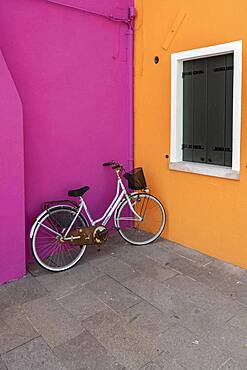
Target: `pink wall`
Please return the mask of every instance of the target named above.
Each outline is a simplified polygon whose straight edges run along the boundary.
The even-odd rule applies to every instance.
[[[0,0],[0,46],[23,103],[24,121],[25,195],[26,229],[27,233],[30,229],[32,217],[39,213],[42,202],[46,200],[66,198],[68,189],[88,185],[92,188],[86,198],[95,217],[102,212],[114,191],[113,175],[110,170],[103,169],[101,163],[107,160],[116,159],[128,166],[132,158],[132,108],[131,94],[132,82],[131,49],[131,36],[127,23],[128,9],[133,0],[10,0]],[[105,16],[89,14],[81,9],[99,13]],[[6,245],[6,250],[13,242],[9,240]],[[30,256],[28,245],[27,251],[28,259]],[[2,273],[0,270],[0,282]],[[79,9],[70,8],[74,6]],[[5,201],[5,197],[0,200]]]
[[[23,153],[23,128],[22,109],[21,102],[12,79],[0,49],[0,116],[1,124],[0,147],[0,195],[1,199],[0,214],[0,232],[1,236],[0,253],[0,284],[9,280],[21,277],[25,272],[25,226],[24,203],[24,176]]]

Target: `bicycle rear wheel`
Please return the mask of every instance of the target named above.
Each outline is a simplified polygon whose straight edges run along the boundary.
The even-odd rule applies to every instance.
[[[74,266],[81,258],[85,252],[86,246],[74,245],[66,241],[62,241],[61,237],[65,231],[70,225],[77,212],[77,209],[67,206],[61,206],[50,210],[43,216],[36,228],[32,240],[32,252],[37,263],[47,270],[55,272],[64,271]],[[79,215],[76,220],[73,228],[87,227],[87,220],[81,215]]]
[[[153,242],[160,236],[164,229],[166,221],[166,215],[164,207],[158,199],[151,195],[146,193],[137,193],[139,194],[134,194],[129,197],[133,208],[138,215],[141,216],[142,220],[138,220],[138,218],[131,209],[127,200],[120,204],[115,216],[115,224],[121,237],[131,244],[138,245],[145,245]]]

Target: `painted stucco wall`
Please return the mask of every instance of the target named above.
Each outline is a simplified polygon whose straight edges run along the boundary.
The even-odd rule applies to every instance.
[[[23,130],[22,107],[21,102],[10,74],[0,49],[0,120],[1,124],[0,147],[0,197],[1,201],[0,214],[0,231],[1,235],[0,254],[0,284],[10,280],[20,278],[25,272],[25,226],[24,203],[24,174],[23,151]]]
[[[152,192],[160,197],[166,207],[168,215],[168,223],[164,235],[169,239],[241,266],[247,267],[247,236],[246,231],[247,209],[247,145],[246,76],[247,64],[246,53],[247,37],[246,14],[246,0],[236,0],[233,7],[232,2],[223,0],[202,2],[195,0],[186,1],[182,0],[165,1],[161,0],[136,0],[137,14],[135,33],[135,157],[136,165],[142,165],[145,169]],[[230,42],[243,39],[242,120],[241,143],[241,160],[240,181],[212,177],[169,170],[169,159],[165,155],[170,155],[171,95],[171,53]],[[177,29],[176,21],[179,17],[184,19]],[[153,59],[157,55],[160,59],[160,63],[154,64]]]
[[[30,230],[32,218],[40,212],[42,201],[67,198],[67,190],[89,184],[92,190],[85,196],[93,215],[98,216],[105,208],[115,189],[114,178],[110,170],[103,169],[102,162],[109,160],[116,159],[128,167],[132,161],[131,94],[131,35],[126,21],[132,0],[103,0],[99,1],[77,0],[50,1],[46,0],[0,0],[0,45],[23,104],[24,131],[26,234]],[[30,258],[29,240],[27,236],[27,259]],[[11,245],[12,239],[6,242],[6,248]],[[8,198],[1,198],[7,204]]]

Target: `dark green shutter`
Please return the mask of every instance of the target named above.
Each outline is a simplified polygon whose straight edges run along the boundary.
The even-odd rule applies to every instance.
[[[206,134],[207,136],[206,129],[207,119],[206,110],[206,63],[205,59],[199,59],[194,61],[193,62],[193,118],[193,161],[205,163],[206,161]]]
[[[225,89],[226,91],[225,82],[225,72],[221,66],[225,66],[225,56],[218,56],[214,57],[208,58],[208,64],[207,73],[208,77],[207,81],[208,85],[207,91],[208,105],[207,103],[208,119],[208,128],[207,132],[208,138],[208,149],[207,162],[212,163],[218,165],[224,165],[224,151],[218,149],[224,147],[225,131]]]
[[[193,102],[193,97],[192,74],[192,69],[193,61],[188,61],[183,63],[183,161],[192,161],[193,159]]]
[[[232,132],[233,124],[232,126],[233,108],[233,54],[228,54],[230,55],[226,55],[226,120],[225,141],[225,166],[232,166]]]
[[[232,160],[232,111],[233,89],[233,54],[224,55],[183,62],[183,160],[188,161],[199,162],[220,165],[231,166]]]

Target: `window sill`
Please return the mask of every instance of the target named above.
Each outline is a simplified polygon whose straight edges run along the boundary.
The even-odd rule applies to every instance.
[[[229,179],[238,180],[240,179],[240,172],[238,171],[233,170],[229,167],[214,165],[205,164],[201,163],[196,163],[183,161],[181,162],[170,162],[169,167],[170,170],[172,170],[193,173],[203,175],[211,176]]]

